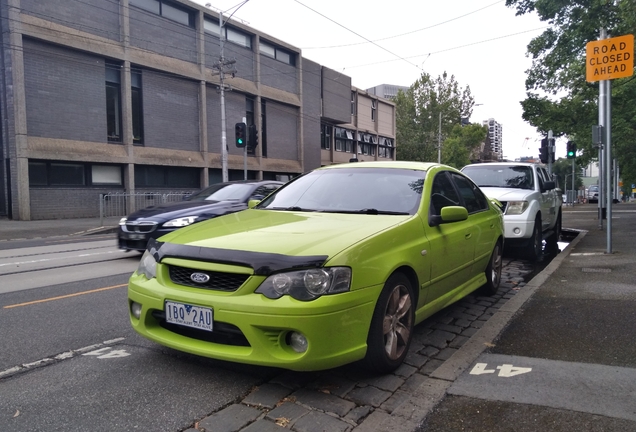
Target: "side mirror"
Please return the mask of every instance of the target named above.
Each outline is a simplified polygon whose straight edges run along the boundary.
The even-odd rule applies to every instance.
[[[556,185],[554,181],[545,181],[543,185],[543,190],[546,191],[555,189]]]
[[[248,208],[251,209],[255,207],[260,203],[260,200],[257,200],[253,199],[248,201]]]
[[[430,226],[437,226],[446,223],[450,223],[467,220],[468,218],[468,212],[466,208],[461,206],[449,206],[441,208],[441,214],[437,215],[431,216],[430,221]]]

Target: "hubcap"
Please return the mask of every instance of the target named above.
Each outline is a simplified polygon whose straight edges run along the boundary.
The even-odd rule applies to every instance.
[[[499,246],[497,246],[495,252],[493,253],[492,264],[492,269],[491,280],[493,286],[498,287],[500,281],[502,268],[502,257],[501,250]]]
[[[412,326],[412,316],[411,312],[412,302],[408,289],[402,285],[395,286],[389,297],[386,308],[385,315],[383,322],[383,330],[386,354],[392,360],[398,359],[404,352],[410,339],[410,335]]]

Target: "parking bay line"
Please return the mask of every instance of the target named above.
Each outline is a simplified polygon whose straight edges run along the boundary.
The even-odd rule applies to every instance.
[[[8,309],[36,304],[64,299],[72,297],[104,291],[124,287],[128,285],[127,283],[113,286],[107,287],[91,290],[70,294],[43,299],[28,302],[17,304],[4,306],[3,309]]]
[[[448,389],[448,394],[480,399],[545,406],[636,421],[636,413],[633,408],[636,404],[636,369],[623,367],[571,362],[495,354],[482,354],[471,367],[458,378]]]

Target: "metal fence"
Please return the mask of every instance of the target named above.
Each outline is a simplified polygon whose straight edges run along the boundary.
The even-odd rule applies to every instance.
[[[178,192],[137,192],[133,193],[121,192],[116,192],[101,194],[99,198],[100,223],[102,226],[104,217],[122,217],[127,215],[136,210],[142,209],[150,206],[170,202],[178,202],[195,192],[193,191],[182,191]]]

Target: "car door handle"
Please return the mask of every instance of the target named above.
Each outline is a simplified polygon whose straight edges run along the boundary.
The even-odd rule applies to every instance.
[[[465,234],[465,239],[467,239],[467,240],[471,238],[472,237],[472,233],[469,233]]]

